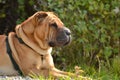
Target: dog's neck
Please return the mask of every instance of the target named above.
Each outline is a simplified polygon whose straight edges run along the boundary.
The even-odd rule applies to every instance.
[[[16,35],[14,36],[18,39],[20,43],[25,45],[32,49],[33,48],[29,47],[26,43],[25,44],[23,40]],[[47,55],[42,55],[40,54],[42,62],[44,59],[44,57]],[[51,53],[50,51],[49,53]]]
[[[40,46],[39,50],[41,50],[39,52],[35,49],[30,46],[30,45],[25,43],[22,39],[17,37],[20,43],[23,44],[24,44],[33,50],[38,53],[42,56],[49,54],[52,52],[52,47],[50,47],[47,49],[42,49]],[[38,47],[39,47],[39,46],[38,45]]]
[[[46,48],[48,49],[43,49],[39,46],[26,35],[21,27],[20,27],[18,31],[17,32],[17,36],[23,40],[23,42],[35,51],[41,55],[43,55],[50,54],[52,51],[52,47]],[[32,38],[33,38],[33,37],[32,36]]]

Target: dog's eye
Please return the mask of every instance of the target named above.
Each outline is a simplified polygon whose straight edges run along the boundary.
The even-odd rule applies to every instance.
[[[53,23],[49,25],[53,27],[56,28],[58,27],[56,23]]]

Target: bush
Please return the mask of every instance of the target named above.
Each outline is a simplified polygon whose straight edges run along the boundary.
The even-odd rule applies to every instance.
[[[110,68],[114,61],[114,57],[119,56],[120,48],[120,5],[119,0],[77,0],[79,1],[71,0],[68,1],[64,0],[59,1],[57,0],[47,0],[43,3],[46,3],[48,5],[44,6],[44,9],[42,10],[47,10],[56,12],[65,24],[65,25],[71,29],[73,39],[70,45],[66,47],[63,47],[61,52],[59,49],[56,49],[55,53],[59,53],[56,55],[59,56],[61,60],[62,63],[66,62],[64,63],[75,65],[82,65],[83,63],[89,65],[91,65],[99,69],[100,71],[101,65],[108,67],[107,69],[112,69]],[[58,60],[59,62],[59,58],[57,58]]]
[[[48,10],[56,12],[65,24],[68,27],[72,30],[73,38],[71,45],[66,47],[63,49],[63,53],[61,52],[62,54],[67,53],[64,55],[68,55],[69,56],[68,58],[72,55],[76,58],[73,58],[79,60],[79,58],[85,58],[89,60],[88,62],[93,62],[98,58],[106,60],[106,59],[111,58],[119,54],[120,44],[120,27],[119,29],[120,23],[120,10],[119,12],[120,5],[119,0],[105,0],[107,1],[101,0],[78,0],[80,1],[68,0],[70,1],[62,0],[61,1],[53,0],[55,1],[49,0],[46,1],[47,5],[45,9],[46,10]]]
[[[69,64],[72,65],[81,65],[79,66],[89,65],[94,67],[101,71],[102,67],[107,67],[104,69],[111,69],[115,71],[115,72],[119,74],[119,69],[116,69],[116,66],[113,64],[120,64],[119,61],[115,61],[120,59],[119,59],[115,57],[119,57],[120,53],[120,4],[119,0],[34,0],[36,1],[30,0],[27,1],[23,0],[17,0],[17,2],[14,2],[18,4],[16,11],[15,11],[18,16],[17,15],[17,20],[14,21],[17,23],[19,23],[26,19],[28,16],[32,15],[35,11],[39,10],[50,11],[54,11],[61,19],[65,24],[65,26],[69,27],[71,29],[72,33],[72,41],[70,45],[66,47],[58,48],[56,48],[53,52],[53,56],[55,57],[56,61],[54,61],[58,64],[60,63],[62,64],[58,66],[64,68]],[[1,13],[0,11],[0,17],[1,19],[1,16],[5,18],[7,16],[3,16],[6,14],[3,12],[7,9],[4,6]],[[0,4],[4,4],[1,0],[0,0]],[[6,1],[8,0],[4,0],[2,1]],[[14,0],[10,1],[13,2]],[[9,5],[11,4],[6,4]],[[1,14],[2,13],[4,13],[4,14]]]

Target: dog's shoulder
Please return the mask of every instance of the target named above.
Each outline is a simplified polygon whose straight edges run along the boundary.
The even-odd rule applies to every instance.
[[[5,35],[0,35],[0,40],[4,39],[8,36]]]
[[[0,35],[0,46],[2,46],[5,41],[7,37],[6,35]]]

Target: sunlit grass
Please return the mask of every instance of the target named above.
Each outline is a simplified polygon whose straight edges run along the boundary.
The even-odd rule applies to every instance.
[[[54,78],[50,76],[47,78],[42,77],[44,76],[33,76],[33,79],[42,80],[94,80],[89,77],[86,77],[82,76],[71,78],[72,77],[63,78],[65,77],[58,78]]]
[[[41,80],[94,80],[88,76],[84,76],[83,74],[85,73],[80,67],[76,66],[75,67],[74,72],[75,76],[74,77],[72,76],[67,75],[69,76],[67,77],[61,77],[57,78],[59,77],[56,78],[52,76],[47,77],[41,76],[39,76],[33,73],[29,75],[34,79]],[[71,72],[71,71],[72,70],[68,71]]]

